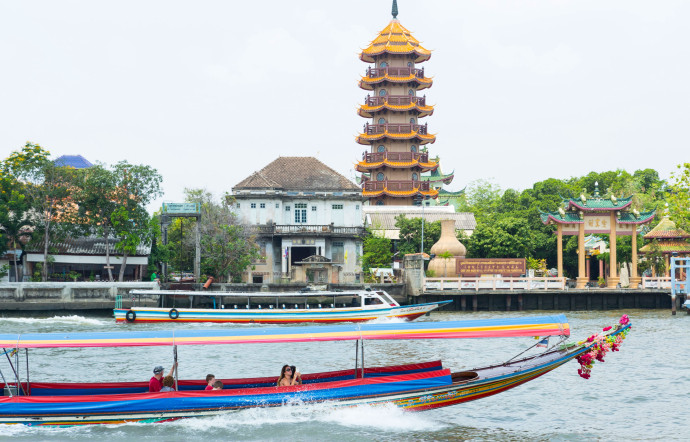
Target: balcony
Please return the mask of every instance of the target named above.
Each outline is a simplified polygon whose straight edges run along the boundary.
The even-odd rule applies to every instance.
[[[421,107],[426,106],[426,97],[422,95],[422,97],[410,95],[399,95],[377,96],[366,96],[364,104],[371,107],[378,106],[385,104],[401,106],[408,105],[413,103]]]
[[[368,135],[376,135],[383,134],[386,132],[393,134],[408,134],[413,132],[417,132],[422,135],[427,135],[427,124],[422,125],[409,123],[398,124],[394,123],[374,124],[366,123],[364,127],[364,133]]]
[[[304,225],[300,224],[288,225],[281,225],[273,224],[271,225],[254,225],[248,226],[250,233],[262,236],[276,235],[277,236],[301,235],[312,236],[327,236],[350,237],[362,236],[366,230],[362,227],[348,227],[329,225]]]
[[[418,161],[421,163],[428,163],[428,153],[400,152],[377,152],[375,153],[365,153],[363,156],[363,161],[367,163],[378,163],[387,160],[393,162],[407,162]]]
[[[375,78],[381,77],[387,74],[390,76],[403,77],[408,77],[412,75],[418,78],[424,78],[424,68],[420,69],[409,67],[397,67],[387,66],[389,67],[372,68],[368,68],[366,72],[366,77]]]
[[[414,190],[425,191],[430,191],[430,183],[427,181],[399,180],[385,180],[381,181],[367,181],[362,184],[365,191],[374,192],[379,192],[385,189],[389,191],[410,191]]]

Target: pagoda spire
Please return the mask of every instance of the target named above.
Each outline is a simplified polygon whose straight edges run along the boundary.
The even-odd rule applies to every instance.
[[[397,19],[398,11],[397,0],[393,0],[392,7],[392,13],[393,19]]]

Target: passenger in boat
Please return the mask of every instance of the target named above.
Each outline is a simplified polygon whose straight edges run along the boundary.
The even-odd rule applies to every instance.
[[[280,376],[277,382],[277,386],[286,386],[297,385],[302,384],[301,373],[297,371],[295,366],[291,366],[286,364],[282,368]]]
[[[212,390],[221,390],[223,389],[223,385],[222,381],[218,380],[215,380],[212,387]]]
[[[149,385],[149,392],[158,392],[162,390],[163,384],[163,377],[164,370],[162,366],[156,366],[153,371],[154,375],[150,380]],[[177,366],[177,363],[174,363],[168,375],[172,376]]]
[[[175,391],[174,387],[175,383],[173,376],[169,375],[164,378],[163,379],[163,386],[160,391],[163,392]]]
[[[206,379],[207,385],[205,389],[206,391],[211,390],[214,388],[214,384],[216,381],[215,376],[212,374],[207,374]]]

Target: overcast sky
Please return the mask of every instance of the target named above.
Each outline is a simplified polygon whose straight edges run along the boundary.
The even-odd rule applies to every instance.
[[[354,141],[365,120],[355,113],[367,92],[356,86],[367,65],[357,55],[390,20],[391,0],[303,1],[22,1],[0,0],[0,153],[3,158],[29,140],[39,143],[55,156],[79,153],[91,161],[111,164],[123,159],[156,167],[164,178],[165,201],[181,201],[184,187],[205,187],[218,195],[280,156],[314,156],[352,180],[355,176],[353,166],[365,148]],[[399,19],[434,55],[423,65],[435,84],[425,92],[436,113],[425,119],[438,138],[429,151],[442,157],[442,170],[457,173],[450,190],[457,190],[478,179],[491,179],[503,188],[523,189],[539,179],[574,177],[596,170],[656,168],[665,179],[677,163],[690,161],[690,1],[487,0],[399,0]]]

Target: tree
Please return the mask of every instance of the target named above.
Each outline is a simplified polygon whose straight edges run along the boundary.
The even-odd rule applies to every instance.
[[[399,241],[397,245],[397,250],[402,254],[419,253],[421,248],[422,232],[422,218],[407,218],[402,214],[396,217],[396,226],[399,230]],[[441,231],[441,225],[439,221],[433,222],[424,221],[424,253],[429,253],[432,246],[437,242],[440,237]]]
[[[20,150],[13,152],[2,164],[3,173],[22,183],[23,189],[31,207],[31,224],[35,234],[34,238],[43,237],[43,259],[41,269],[41,275],[42,281],[47,281],[50,244],[53,239],[69,233],[73,230],[74,203],[72,198],[75,187],[74,186],[76,176],[75,169],[68,167],[56,166],[49,158],[49,153],[37,144],[29,142]]]
[[[369,230],[363,242],[362,270],[368,275],[370,268],[390,267],[393,258],[391,240]]]
[[[24,250],[24,244],[30,241],[32,233],[30,214],[30,205],[25,193],[22,189],[22,183],[14,179],[2,169],[0,172],[0,253],[4,253],[7,249],[7,245],[11,244],[14,252],[13,256],[15,275],[15,281],[20,281],[16,249]]]
[[[512,217],[505,217],[498,220],[490,225],[484,224],[476,229],[470,238],[468,246],[470,257],[481,258],[525,258],[529,256],[532,249],[531,237],[529,229],[521,219]]]
[[[679,228],[686,230],[690,230],[690,162],[677,165],[678,171],[672,174],[672,182],[669,188],[669,209],[671,218]]]

